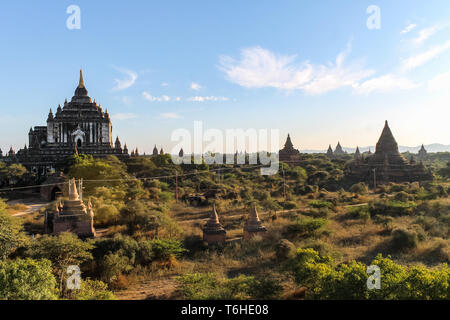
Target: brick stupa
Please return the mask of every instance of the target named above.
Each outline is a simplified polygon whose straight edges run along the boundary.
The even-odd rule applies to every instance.
[[[221,245],[225,244],[226,236],[226,232],[219,220],[218,213],[217,215],[215,203],[209,219],[203,228],[203,240],[209,244],[221,244]]]
[[[51,226],[47,229],[53,234],[58,234],[62,232],[72,232],[83,238],[91,237],[95,237],[96,234],[94,226],[94,215],[90,199],[87,208],[80,198],[76,188],[75,179],[71,179],[69,182],[69,196],[67,200],[64,200],[63,204],[60,203],[56,205],[55,214],[54,212]]]
[[[244,226],[244,239],[250,239],[255,236],[258,235],[264,237],[267,231],[267,229],[263,226],[258,214],[257,209],[255,204],[248,219],[245,223]]]

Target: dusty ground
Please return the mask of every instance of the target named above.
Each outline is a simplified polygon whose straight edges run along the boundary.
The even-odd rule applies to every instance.
[[[148,280],[143,280],[135,284],[124,290],[116,291],[115,294],[118,300],[159,300],[170,299],[174,292],[176,285],[174,277],[170,277],[166,279]]]
[[[23,204],[24,208],[23,209],[15,210],[13,209],[9,211],[12,213],[12,216],[22,216],[34,213],[35,212],[48,205],[48,202],[45,202],[38,198],[30,198],[26,199],[19,199],[6,202],[8,206],[13,207],[16,205]]]

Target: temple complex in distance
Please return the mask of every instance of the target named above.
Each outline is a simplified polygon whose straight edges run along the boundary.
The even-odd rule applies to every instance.
[[[113,143],[111,119],[107,111],[103,111],[102,107],[90,98],[84,83],[81,69],[79,83],[70,102],[65,101],[62,108],[59,104],[54,115],[51,108],[45,126],[36,126],[30,129],[28,135],[28,145],[16,153],[11,149],[7,157],[3,157],[3,161],[20,163],[39,176],[46,176],[60,165],[65,163],[66,158],[76,153],[90,154],[96,157],[104,157],[110,155],[114,155],[120,158],[128,157],[128,150],[122,149],[118,136]]]
[[[289,163],[296,163],[300,162],[301,158],[299,150],[295,149],[291,141],[290,135],[288,133],[287,139],[283,148],[283,149],[279,150],[279,161]]]
[[[397,182],[406,182],[431,180],[432,176],[431,172],[425,168],[421,162],[417,164],[415,161],[409,161],[399,153],[398,145],[390,129],[387,120],[385,126],[376,147],[375,153],[364,157],[355,155],[355,159],[350,162],[346,167],[345,171],[346,177],[358,181],[372,182],[376,178],[376,183]]]
[[[341,156],[347,155],[347,152],[343,150],[342,146],[341,145],[339,141],[334,151],[333,150],[330,144],[327,150],[326,155],[331,159],[337,158]]]

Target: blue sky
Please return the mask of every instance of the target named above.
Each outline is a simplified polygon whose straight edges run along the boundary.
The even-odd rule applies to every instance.
[[[4,152],[12,145],[16,149],[26,144],[29,126],[45,125],[49,108],[54,109],[72,96],[78,81],[78,69],[83,68],[86,86],[91,96],[113,115],[113,133],[130,146],[149,153],[155,144],[171,149],[170,134],[177,128],[193,129],[193,120],[202,120],[205,128],[280,129],[280,144],[289,131],[296,147],[302,149],[324,149],[339,142],[346,147],[374,145],[387,118],[399,144],[414,146],[424,143],[450,143],[449,117],[450,83],[450,4],[446,1],[298,1],[235,1],[51,1],[43,2],[17,0],[3,3],[0,12],[0,38],[2,45],[0,52],[0,146]],[[81,8],[81,30],[70,30],[66,27],[67,7],[74,4]],[[370,15],[365,11],[371,4],[380,7],[381,29],[369,29],[366,24]]]

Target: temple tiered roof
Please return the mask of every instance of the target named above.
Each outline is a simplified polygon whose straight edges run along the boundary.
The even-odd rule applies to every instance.
[[[283,162],[291,163],[295,163],[300,161],[300,154],[299,150],[295,149],[291,140],[290,135],[289,133],[286,140],[283,149],[279,150],[279,160]]]
[[[373,182],[375,176],[377,183],[390,182],[423,181],[432,179],[431,173],[424,168],[423,164],[418,164],[408,161],[404,156],[399,153],[398,145],[386,120],[380,137],[376,145],[376,150],[374,154],[369,153],[364,159],[357,158],[355,153],[355,159],[346,166],[345,172],[347,177],[357,181],[362,181]]]

